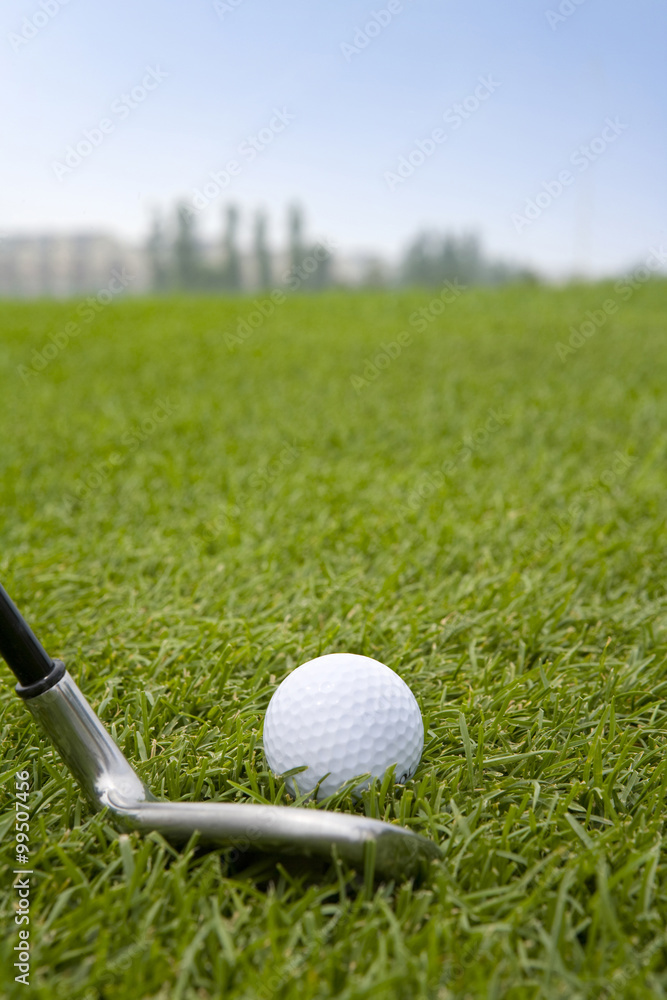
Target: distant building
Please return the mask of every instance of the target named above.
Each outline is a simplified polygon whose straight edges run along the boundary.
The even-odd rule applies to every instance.
[[[125,269],[132,277],[129,287],[133,293],[147,291],[149,284],[148,268],[145,251],[127,245],[106,234],[83,233],[70,235],[4,236],[0,241],[0,296],[8,298],[69,297],[96,292],[106,287],[112,276],[112,271]]]
[[[106,234],[83,233],[71,235],[9,236],[0,239],[0,298],[74,297],[98,292],[108,285],[113,270],[125,269],[132,277],[127,294],[149,294],[154,291],[150,253],[147,247],[124,243]],[[286,286],[295,290],[306,287],[311,261],[306,260],[306,270],[299,273],[298,265],[293,264],[291,249],[287,248],[270,253],[270,268],[253,250],[241,250],[238,255],[240,290],[253,294],[266,290],[267,269],[271,275],[271,287]],[[326,282],[338,286],[382,285],[390,283],[394,277],[385,262],[371,255],[336,255],[332,259]],[[198,244],[199,258],[212,274],[221,269],[223,259],[219,242],[205,240]],[[316,271],[323,266],[318,260]]]

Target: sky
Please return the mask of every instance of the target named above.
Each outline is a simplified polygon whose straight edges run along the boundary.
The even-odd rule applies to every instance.
[[[667,237],[665,205],[667,149],[667,6],[654,0],[403,0],[180,0],[66,0],[5,0],[0,15],[0,96],[3,154],[0,163],[0,234],[104,230],[132,240],[144,239],[154,211],[168,212],[178,198],[193,206],[202,236],[218,234],[227,203],[238,203],[248,232],[256,210],[269,212],[271,241],[284,244],[287,206],[298,201],[306,211],[309,233],[347,252],[368,251],[395,258],[418,231],[477,232],[490,255],[535,267],[551,277],[615,274],[644,260]]]

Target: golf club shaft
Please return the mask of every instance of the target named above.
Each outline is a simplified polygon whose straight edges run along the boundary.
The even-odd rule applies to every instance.
[[[34,634],[3,587],[0,584],[0,652],[22,686],[27,687],[47,677],[53,669],[53,661]]]

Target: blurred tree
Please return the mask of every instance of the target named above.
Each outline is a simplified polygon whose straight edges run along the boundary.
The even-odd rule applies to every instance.
[[[303,242],[303,212],[299,205],[291,205],[288,212],[289,248],[290,267],[294,269],[300,267],[305,256],[305,250]]]
[[[177,209],[177,230],[174,245],[174,258],[175,282],[178,288],[189,291],[195,290],[200,287],[201,271],[198,248],[195,236],[195,229],[193,213],[186,205],[180,204]]]
[[[458,265],[461,272],[467,276],[467,284],[473,284],[484,283],[488,276],[489,265],[484,262],[479,238],[472,233],[461,237],[458,244]]]
[[[401,279],[405,284],[412,285],[434,284],[429,265],[430,257],[428,243],[429,237],[423,233],[415,239],[405,252],[401,268]]]
[[[311,290],[320,290],[330,286],[332,282],[331,254],[322,243],[309,247],[301,269],[305,271],[304,288]]]
[[[526,270],[508,264],[490,261],[484,257],[478,237],[471,233],[459,237],[452,235],[442,235],[432,232],[420,233],[408,248],[403,259],[400,276],[402,282],[409,285],[437,286],[447,281],[458,281],[464,285],[495,284],[513,281],[537,280],[537,276]]]
[[[254,251],[257,270],[257,279],[260,288],[265,289],[271,287],[272,279],[271,256],[267,244],[266,231],[267,233],[267,221],[264,212],[259,212],[256,217],[255,223],[254,240]]]
[[[226,211],[226,225],[224,239],[223,286],[226,290],[239,291],[242,287],[241,259],[237,244],[238,233],[239,211],[235,205],[229,205]]]
[[[167,254],[167,246],[159,212],[155,212],[146,246],[150,271],[150,280],[152,291],[163,292],[169,285],[169,268]]]
[[[322,244],[308,245],[304,242],[304,223],[302,209],[297,205],[292,205],[289,210],[288,218],[290,267],[286,283],[291,290],[319,290],[332,284],[331,273],[331,253]]]

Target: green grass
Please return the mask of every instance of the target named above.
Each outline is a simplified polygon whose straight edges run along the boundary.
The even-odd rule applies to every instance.
[[[428,732],[421,766],[407,786],[327,805],[399,822],[441,843],[444,857],[426,882],[365,885],[363,871],[260,857],[245,849],[226,853],[176,852],[158,837],[118,837],[103,815],[93,816],[55,753],[44,746],[2,667],[2,989],[7,997],[69,998],[406,998],[659,997],[667,995],[667,892],[665,823],[666,650],[667,284],[653,281],[623,301],[612,286],[467,291],[418,333],[408,318],[431,294],[337,294],[289,299],[244,339],[229,336],[253,308],[250,300],[128,301],[111,304],[90,323],[77,320],[77,303],[2,304],[0,387],[4,418],[0,487],[0,576],[53,654],[62,657],[122,748],[154,790],[174,798],[287,802],[284,785],[267,772],[261,749],[262,717],[275,686],[293,666],[322,652],[346,650],[373,656],[395,668],[417,694]],[[14,774],[25,767],[31,774],[31,988],[13,983]],[[561,360],[556,346],[609,296],[620,306],[601,328]],[[25,373],[45,344],[74,317],[79,331],[39,373]],[[359,384],[367,362],[405,329],[413,338],[376,377]]]

